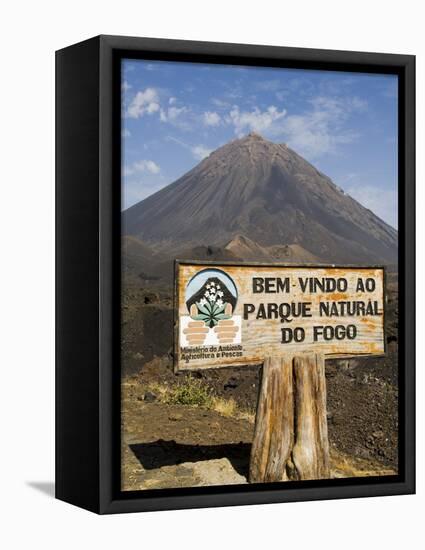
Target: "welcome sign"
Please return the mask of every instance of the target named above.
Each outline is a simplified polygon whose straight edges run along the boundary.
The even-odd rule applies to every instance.
[[[342,358],[356,356],[377,356],[385,354],[384,313],[385,307],[384,284],[384,267],[332,267],[317,266],[292,267],[285,265],[206,263],[176,261],[175,290],[175,331],[174,362],[176,370],[259,364],[267,354],[276,356],[305,352],[321,353],[330,358]]]

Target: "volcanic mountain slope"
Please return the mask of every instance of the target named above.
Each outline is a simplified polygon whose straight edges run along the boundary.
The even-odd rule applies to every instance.
[[[323,261],[299,245],[295,244],[289,245],[283,245],[261,246],[249,239],[241,235],[238,235],[224,247],[224,251],[230,252],[236,257],[245,260],[290,263],[319,263]]]
[[[397,231],[391,227],[340,189],[326,176],[284,144],[275,144],[256,134],[252,133],[245,137],[232,141],[218,149],[178,180],[123,212],[123,234],[136,236],[149,246],[168,255],[197,246],[225,246],[240,235],[258,245],[258,260],[265,253],[268,257],[272,246],[279,257],[285,246],[290,245],[326,262],[343,263],[395,263],[397,256]]]
[[[156,254],[152,249],[137,238],[133,236],[124,236],[122,240],[122,253],[126,260],[126,267],[130,269],[141,269],[154,263],[156,264],[164,259],[160,254]]]

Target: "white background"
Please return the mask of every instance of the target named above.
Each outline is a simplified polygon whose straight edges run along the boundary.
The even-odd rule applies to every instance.
[[[0,545],[4,548],[88,548],[93,545],[105,548],[284,548],[325,547],[329,549],[423,547],[424,538],[424,429],[423,354],[418,354],[418,496],[410,496],[157,513],[99,517],[51,498],[54,469],[54,55],[55,50],[100,33],[291,46],[416,54],[418,78],[417,97],[418,142],[417,205],[424,205],[424,121],[425,89],[424,20],[419,1],[324,0],[318,1],[183,1],[75,0],[39,1],[3,2],[0,15],[1,95],[1,231],[0,309],[1,313],[0,484]],[[424,215],[418,217],[418,243],[424,231]],[[417,311],[424,311],[424,295],[419,291]],[[423,275],[423,253],[418,254],[418,272]],[[424,323],[420,319],[418,334],[424,331]]]

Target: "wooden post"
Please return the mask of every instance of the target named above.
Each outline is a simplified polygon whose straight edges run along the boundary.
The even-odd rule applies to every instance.
[[[329,449],[327,432],[325,371],[323,355],[313,354],[303,354],[298,356],[268,357],[264,361],[261,385],[258,402],[254,436],[251,453],[249,480],[253,483],[263,482],[284,481],[291,479],[312,479],[329,478]]]
[[[262,379],[257,408],[254,438],[252,445],[249,478],[251,482],[283,481],[287,479],[286,464],[290,456],[293,445],[293,430],[294,416],[293,393],[293,377],[292,360],[291,356],[279,357],[272,356],[265,359],[263,366]]]
[[[295,443],[292,452],[292,459],[299,479],[315,479],[330,478],[328,433],[327,427],[326,392],[325,365],[324,356],[320,354],[307,354],[294,357],[293,366],[295,393]]]

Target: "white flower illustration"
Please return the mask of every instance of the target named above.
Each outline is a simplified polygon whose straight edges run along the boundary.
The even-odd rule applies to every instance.
[[[224,294],[223,290],[226,291],[226,287],[209,280],[203,288],[204,292],[203,295],[199,296],[199,301],[196,302],[197,312],[193,311],[192,306],[190,309],[191,317],[197,321],[203,321],[207,327],[212,328],[217,325],[220,321],[231,318],[231,314],[226,309],[231,305],[226,302],[224,298]]]

